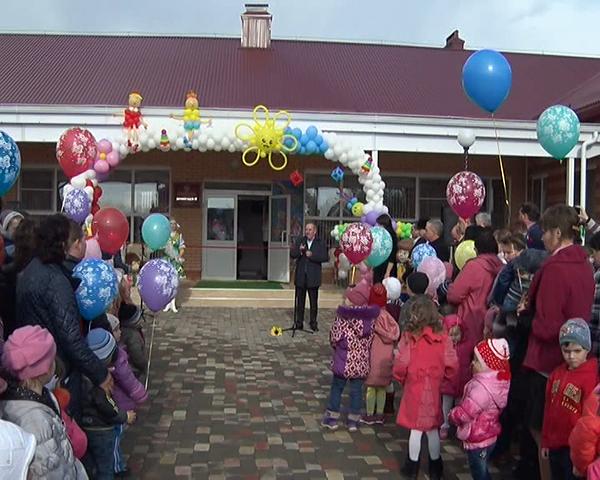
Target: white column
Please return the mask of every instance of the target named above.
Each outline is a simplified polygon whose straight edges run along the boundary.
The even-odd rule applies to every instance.
[[[575,173],[575,161],[574,157],[569,157],[567,160],[567,168],[566,191],[566,201],[567,205],[574,206],[574,195]]]

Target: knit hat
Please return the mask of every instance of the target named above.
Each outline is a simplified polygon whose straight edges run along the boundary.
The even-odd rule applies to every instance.
[[[389,301],[399,300],[401,293],[401,283],[397,278],[393,277],[388,277],[383,280],[382,283],[385,288],[387,292],[387,297]]]
[[[29,467],[36,449],[36,441],[34,436],[12,423],[4,420],[0,420],[0,478],[8,478],[16,480],[27,480]]]
[[[15,375],[20,380],[33,379],[48,373],[54,363],[56,352],[56,345],[52,336],[48,330],[37,325],[35,326],[26,326],[15,330],[8,338],[3,348],[2,358],[2,362],[5,368]]]
[[[380,307],[384,307],[387,303],[387,292],[385,287],[381,283],[377,283],[371,288],[369,296],[368,305],[376,305]]]
[[[479,342],[476,346],[474,352],[476,357],[485,370],[492,371],[498,371],[498,378],[501,380],[510,380],[510,367],[509,360],[510,356],[508,343],[505,339],[499,338],[501,339],[489,339]]]
[[[112,334],[101,328],[95,328],[89,332],[86,339],[89,347],[98,358],[106,363],[110,363],[111,358],[117,347],[116,342]]]
[[[579,345],[585,350],[590,351],[591,349],[591,336],[588,324],[581,318],[568,319],[561,327],[559,333],[559,338],[560,346],[569,343],[573,343]]]
[[[408,276],[406,281],[409,288],[413,294],[418,295],[425,294],[429,284],[429,280],[426,274],[421,272],[413,272]]]
[[[116,328],[118,328],[120,326],[120,322],[118,318],[112,314],[108,313],[106,315],[112,331],[114,332]]]
[[[2,230],[2,232],[5,236],[7,233],[8,227],[11,221],[16,218],[24,218],[22,214],[16,211],[10,210],[4,210],[0,215],[0,227]]]
[[[361,268],[362,277],[356,286],[347,288],[345,294],[346,299],[356,306],[363,306],[368,304],[369,297],[372,284],[372,272],[368,270],[364,270]]]
[[[122,302],[119,309],[118,316],[119,320],[126,326],[131,327],[135,327],[139,325],[141,321],[141,309],[135,305]]]

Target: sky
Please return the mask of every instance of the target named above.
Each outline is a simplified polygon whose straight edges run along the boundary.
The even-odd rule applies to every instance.
[[[270,0],[266,0],[273,15],[272,37],[396,43],[416,45],[443,46],[448,35],[457,28],[469,49],[492,48],[504,51],[521,51],[560,54],[600,56],[600,30],[597,25],[600,14],[600,0]],[[0,17],[0,31],[127,34],[239,36],[241,28],[240,15],[244,8],[244,1],[234,0],[62,0],[4,0],[3,13]]]

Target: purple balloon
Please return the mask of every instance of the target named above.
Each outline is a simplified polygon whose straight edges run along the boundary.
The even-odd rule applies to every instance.
[[[370,211],[365,217],[365,222],[371,226],[375,226],[377,218],[380,216],[380,213],[375,211]]]
[[[105,173],[96,173],[96,180],[100,183],[107,181],[110,176],[111,171],[109,171]]]
[[[363,223],[367,223],[366,219],[366,215],[362,215],[364,216],[361,216],[360,222]]]
[[[162,309],[176,297],[179,281],[178,274],[174,266],[166,260],[158,259],[154,259],[146,263],[140,271],[139,278],[139,291],[142,299],[149,309],[155,312]]]
[[[91,202],[86,192],[81,189],[74,189],[69,192],[64,199],[63,210],[67,216],[76,222],[83,223],[91,211]]]
[[[391,220],[392,224],[392,228],[394,232],[395,231],[397,230],[397,221],[394,219]]]

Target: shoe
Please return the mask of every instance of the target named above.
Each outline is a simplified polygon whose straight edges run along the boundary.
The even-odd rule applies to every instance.
[[[168,312],[170,308],[170,303],[168,304],[164,307],[163,312]]]
[[[295,325],[294,323],[293,329],[296,330],[303,330],[303,323],[296,323]]]
[[[391,393],[386,393],[386,399],[384,409],[384,413],[387,414],[393,414],[395,413],[394,402],[394,392],[389,392]]]
[[[447,440],[449,435],[449,425],[447,425],[443,424],[440,428],[439,433],[440,440]]]
[[[325,414],[321,422],[321,426],[327,428],[331,430],[336,430],[338,427],[339,412],[335,412],[328,410],[326,410]]]
[[[383,414],[378,414],[380,415],[375,415],[375,423],[379,425],[383,425],[385,422],[385,415]]]
[[[319,331],[318,324],[315,322],[311,322],[310,325],[310,327],[313,332],[317,332]]]
[[[347,419],[347,427],[349,432],[354,432],[358,431],[359,427],[359,424],[361,420],[360,415],[349,415]]]
[[[178,309],[176,307],[175,300],[173,300],[171,304],[171,311],[174,313],[178,313]]]
[[[400,471],[403,478],[416,480],[418,478],[419,468],[419,461],[413,461],[407,456],[404,465]]]
[[[433,461],[430,457],[429,464],[429,480],[443,480],[443,462],[441,457]]]
[[[368,425],[374,425],[377,423],[378,417],[377,415],[367,415],[362,417],[361,416],[360,423],[362,423]]]

